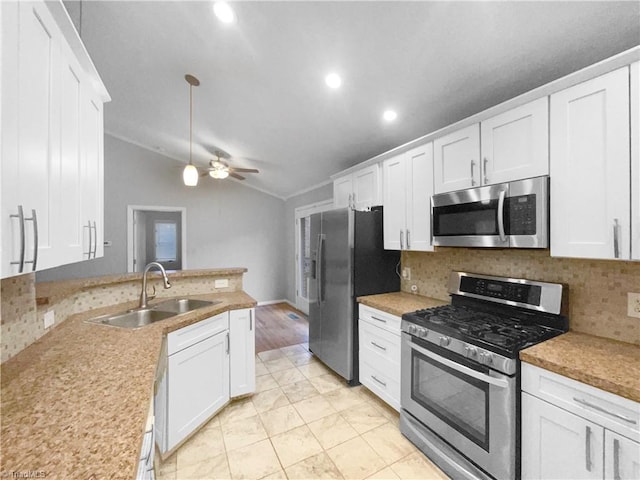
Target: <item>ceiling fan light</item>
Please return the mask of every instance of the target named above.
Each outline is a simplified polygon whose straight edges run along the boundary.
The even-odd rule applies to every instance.
[[[199,176],[197,168],[193,164],[189,164],[184,167],[183,173],[183,181],[186,186],[197,186]]]
[[[217,179],[224,179],[228,177],[229,176],[229,172],[225,169],[214,169],[209,171],[209,174],[212,178]]]

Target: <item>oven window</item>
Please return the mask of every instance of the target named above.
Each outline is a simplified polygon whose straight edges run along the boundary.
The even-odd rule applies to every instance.
[[[412,355],[412,398],[425,408],[485,450],[489,452],[489,384],[469,377],[437,362],[413,350]]]
[[[441,236],[463,236],[486,235],[498,235],[497,216],[497,200],[493,200],[485,203],[481,202],[470,203],[434,208],[434,235]]]

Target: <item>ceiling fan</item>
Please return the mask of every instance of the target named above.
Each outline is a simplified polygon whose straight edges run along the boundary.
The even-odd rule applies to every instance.
[[[199,175],[202,177],[208,175],[216,179],[223,179],[230,176],[239,180],[243,180],[246,178],[236,172],[247,173],[259,173],[259,170],[250,168],[242,168],[232,167],[226,162],[221,159],[221,152],[217,151],[215,153],[217,159],[210,161],[208,168],[204,169],[200,168],[201,172],[203,170],[205,171]]]
[[[196,186],[198,182],[198,173],[204,171],[200,176],[210,176],[216,179],[224,179],[230,176],[239,180],[245,180],[245,178],[236,172],[249,173],[260,173],[257,169],[240,168],[230,167],[227,162],[221,160],[222,153],[218,151],[215,152],[217,159],[210,161],[208,168],[204,169],[193,164],[192,157],[192,125],[193,113],[192,88],[200,85],[200,81],[194,75],[186,74],[185,79],[189,85],[189,163],[184,167],[183,174],[183,181],[186,186]]]

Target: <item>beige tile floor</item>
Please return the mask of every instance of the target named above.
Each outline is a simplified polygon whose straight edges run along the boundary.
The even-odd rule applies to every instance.
[[[250,397],[232,402],[159,467],[156,473],[158,480],[211,479],[434,479],[440,480],[448,478],[400,433],[398,426],[399,414],[362,386],[350,387],[308,352],[306,343],[260,353],[256,357],[256,393]]]

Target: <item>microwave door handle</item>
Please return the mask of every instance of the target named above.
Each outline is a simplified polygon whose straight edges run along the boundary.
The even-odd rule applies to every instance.
[[[508,382],[503,379],[495,378],[472,369],[440,356],[421,347],[412,342],[410,346],[420,353],[448,367],[463,374],[495,386],[501,388],[508,388]]]
[[[502,189],[499,194],[498,202],[497,219],[499,235],[501,242],[506,242],[506,238],[504,224],[504,206],[506,191]]]

